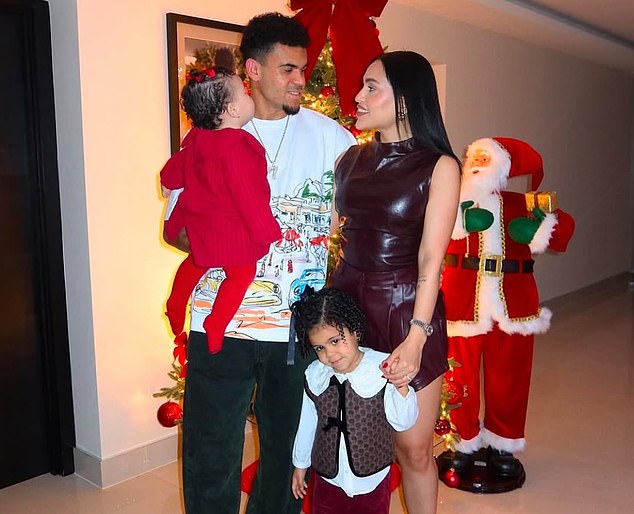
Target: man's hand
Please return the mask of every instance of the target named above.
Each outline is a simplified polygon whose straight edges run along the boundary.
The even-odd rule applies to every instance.
[[[163,233],[163,238],[166,243],[186,253],[190,253],[191,250],[189,240],[185,228],[182,228],[177,235],[176,239],[172,240],[169,239],[166,232],[165,228],[164,226]]]

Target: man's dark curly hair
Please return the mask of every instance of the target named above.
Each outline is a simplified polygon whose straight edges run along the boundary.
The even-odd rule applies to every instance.
[[[240,46],[240,50],[244,63],[249,57],[261,63],[276,44],[281,44],[286,46],[307,48],[311,40],[305,27],[296,19],[277,12],[271,12],[258,15],[250,20],[244,30]]]
[[[344,340],[343,326],[356,335],[360,346],[366,333],[366,318],[355,300],[342,291],[334,288],[325,288],[313,293],[310,289],[303,293],[301,299],[293,303],[291,307],[298,339],[304,352],[313,351],[307,334],[313,329],[322,326],[333,326],[337,329]]]
[[[181,93],[181,105],[194,127],[206,129],[217,129],[221,122],[221,115],[225,112],[227,105],[232,99],[232,93],[228,80],[235,74],[226,68],[216,67],[204,70],[192,70],[187,73],[187,82]]]

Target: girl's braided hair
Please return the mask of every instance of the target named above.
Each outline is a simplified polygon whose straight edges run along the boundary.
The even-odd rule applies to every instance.
[[[225,111],[228,103],[232,101],[232,93],[228,80],[235,74],[231,71],[220,66],[203,70],[197,70],[193,69],[188,72],[186,78],[187,82],[181,93],[181,105],[194,127],[206,129],[217,129],[221,122],[221,116]]]
[[[305,354],[313,350],[307,335],[312,329],[323,326],[334,326],[345,341],[343,327],[356,334],[359,345],[363,342],[366,330],[366,318],[355,300],[342,291],[334,288],[324,288],[317,292],[308,286],[301,295],[299,300],[293,303],[291,308],[298,340]]]

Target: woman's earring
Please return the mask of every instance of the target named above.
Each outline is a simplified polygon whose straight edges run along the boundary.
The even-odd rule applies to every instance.
[[[401,111],[400,110],[397,116],[399,121],[404,121],[405,119],[405,112]]]

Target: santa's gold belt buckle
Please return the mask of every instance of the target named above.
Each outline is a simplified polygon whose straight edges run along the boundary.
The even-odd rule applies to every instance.
[[[497,277],[501,277],[502,273],[502,268],[503,256],[497,255],[485,254],[481,256],[479,264],[479,270],[482,275],[486,276]],[[495,269],[491,270],[487,269],[487,262],[492,260],[495,264]]]

